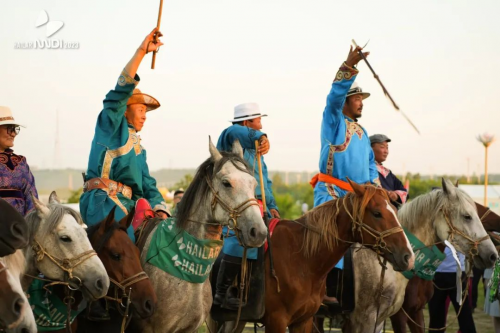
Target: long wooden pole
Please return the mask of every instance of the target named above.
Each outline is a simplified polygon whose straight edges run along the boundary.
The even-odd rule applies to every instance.
[[[160,28],[162,12],[163,4],[163,0],[160,0],[160,5],[159,10],[157,23],[157,27],[158,29]],[[155,69],[155,63],[157,51],[154,51],[153,54],[152,58],[152,62],[151,69]],[[156,43],[157,36],[155,36],[155,41]]]
[[[262,167],[261,160],[261,156],[259,152],[259,144],[258,140],[255,140],[256,154],[258,162],[259,176],[260,185],[261,191],[261,196],[263,204],[263,208],[264,216],[267,216],[267,210],[265,192],[264,184],[263,179]]]
[[[487,195],[488,179],[488,147],[489,146],[485,145],[485,166],[484,185],[484,206],[487,207],[488,207]]]

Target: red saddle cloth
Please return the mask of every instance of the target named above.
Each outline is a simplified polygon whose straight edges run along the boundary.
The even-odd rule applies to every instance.
[[[132,224],[134,231],[142,224],[145,219],[149,218],[153,218],[155,215],[154,211],[152,210],[151,206],[147,200],[143,198],[140,199],[136,201],[135,212]]]
[[[276,218],[272,218],[269,222],[269,237],[271,238],[273,234],[273,232],[275,228],[280,221],[280,219]],[[267,251],[268,247],[268,243],[266,239],[264,246],[264,250]]]

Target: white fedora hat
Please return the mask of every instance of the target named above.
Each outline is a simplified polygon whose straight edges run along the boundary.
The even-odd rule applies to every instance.
[[[346,97],[350,97],[349,96],[361,94],[362,95],[362,99],[365,99],[369,97],[370,95],[371,94],[367,92],[363,92],[360,86],[355,82],[354,82],[348,92]]]
[[[256,103],[243,103],[245,104],[240,104],[234,107],[234,119],[229,121],[232,122],[237,122],[268,116],[265,114],[261,114],[260,111],[259,105]]]
[[[15,121],[15,120],[9,107],[4,106],[0,106],[0,126],[3,125],[17,125],[22,127],[26,127],[23,125],[22,125]]]

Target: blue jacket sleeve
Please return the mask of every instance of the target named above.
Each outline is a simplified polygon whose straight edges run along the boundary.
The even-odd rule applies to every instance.
[[[150,175],[149,170],[147,163],[147,159],[146,150],[143,149],[144,159],[144,164],[142,169],[143,185],[143,191],[145,199],[147,199],[155,211],[161,210],[160,211],[168,212],[166,204],[164,201],[163,197],[157,188],[156,184],[156,180]]]
[[[264,133],[250,128],[245,126],[237,125],[232,125],[223,131],[220,136],[217,145],[217,149],[224,151],[232,151],[232,146],[235,140],[238,139],[243,149],[255,149],[255,140],[259,140],[264,135]]]
[[[326,106],[323,113],[323,121],[330,127],[335,127],[343,117],[343,108],[347,94],[358,73],[356,69],[350,67],[343,63],[336,75],[335,79],[332,85],[330,92],[327,97]]]
[[[273,192],[272,187],[273,184],[271,179],[269,177],[266,164],[264,162],[263,165],[263,175],[267,182],[266,187],[266,204],[268,209],[275,209],[279,211],[279,210],[276,203]]]
[[[373,151],[370,147],[369,160],[369,169],[370,179],[371,183],[380,187],[381,185],[379,178],[379,174],[376,165]]]
[[[114,89],[108,92],[103,102],[103,109],[99,115],[96,126],[99,130],[100,134],[106,137],[114,137],[116,132],[122,130],[122,127],[128,127],[124,117],[128,100],[132,94],[134,89],[139,82],[140,78],[136,73],[135,78],[130,77],[128,73],[124,70],[123,70]]]

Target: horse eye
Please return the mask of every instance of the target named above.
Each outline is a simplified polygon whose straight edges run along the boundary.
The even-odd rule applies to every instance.
[[[223,180],[222,183],[226,188],[231,188],[232,186],[230,182],[226,180]]]
[[[115,253],[111,252],[111,256],[113,260],[120,261],[121,259],[121,255],[119,253]]]
[[[468,221],[472,220],[472,218],[469,214],[465,214],[464,216],[463,214],[464,219]]]
[[[72,242],[72,239],[70,237],[66,236],[61,236],[60,239],[61,241],[69,243],[70,242]]]
[[[376,211],[371,213],[374,214],[372,215],[376,218],[381,218],[382,216],[382,214],[380,212]]]

